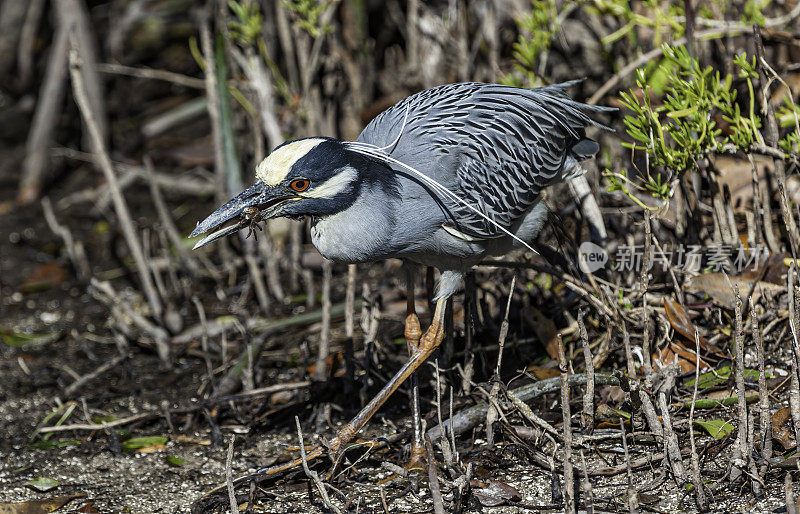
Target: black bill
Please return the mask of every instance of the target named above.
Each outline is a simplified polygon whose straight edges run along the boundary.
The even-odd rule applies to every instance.
[[[213,230],[194,245],[193,249],[199,248],[257,222],[274,216],[283,202],[289,200],[291,196],[281,195],[274,189],[257,180],[257,182],[222,206],[196,226],[189,237],[195,237]]]

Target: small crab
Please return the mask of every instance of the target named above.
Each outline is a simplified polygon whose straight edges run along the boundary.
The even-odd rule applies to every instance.
[[[241,214],[242,222],[246,223],[248,230],[246,237],[246,239],[253,235],[254,239],[257,240],[257,233],[255,229],[263,230],[259,224],[262,219],[261,216],[261,211],[255,207],[249,207],[244,209]]]

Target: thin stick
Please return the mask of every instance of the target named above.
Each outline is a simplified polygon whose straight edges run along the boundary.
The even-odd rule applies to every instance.
[[[755,343],[758,362],[759,414],[760,427],[759,434],[761,450],[762,463],[759,469],[759,477],[764,480],[769,467],[769,461],[772,457],[772,439],[771,418],[769,402],[769,390],[767,384],[765,372],[765,354],[763,338],[757,317],[754,310],[752,296],[749,300],[750,305],[752,333]]]
[[[563,343],[560,332],[557,337],[559,369],[561,373],[560,379],[561,385],[561,401],[563,424],[563,438],[564,446],[563,465],[564,487],[564,504],[565,512],[570,513],[576,512],[573,469],[572,460],[572,445],[571,418],[569,401],[570,395],[568,376],[568,364],[565,355]]]
[[[584,319],[585,311],[581,310],[578,315],[577,322],[581,341],[583,349],[587,378],[586,390],[583,399],[583,411],[581,419],[583,431],[584,434],[589,434],[593,431],[594,425],[594,368],[591,350],[589,346],[588,336],[583,319]]]
[[[81,64],[75,40],[69,53],[70,73],[72,79],[74,96],[89,133],[93,146],[97,151],[95,156],[97,164],[101,169],[108,183],[116,213],[125,239],[136,265],[143,288],[154,317],[160,319],[163,310],[162,305],[154,286],[150,272],[148,267],[126,203],[121,193],[116,175],[87,97],[82,75],[80,71]],[[163,360],[168,360],[168,353],[160,355]]]
[[[192,252],[191,253],[185,245],[183,239],[171,216],[162,196],[158,181],[156,180],[152,161],[148,154],[143,157],[144,169],[155,207],[162,225],[173,246],[178,253],[182,261],[193,273],[197,273],[199,269]]]
[[[328,493],[317,472],[313,471],[309,468],[302,431],[300,425],[299,418],[295,415],[295,419],[299,442],[299,448],[301,456],[303,470],[308,478],[311,479],[318,491],[323,501],[324,506],[335,513],[340,514],[340,509],[331,503]]]
[[[689,414],[689,430],[691,454],[691,461],[695,494],[697,504],[699,511],[706,511],[708,506],[704,490],[704,485],[701,479],[700,471],[699,458],[696,448],[693,423],[695,406],[697,396],[700,372],[700,351],[699,334],[695,329],[695,343],[696,357],[695,376],[692,401]]]
[[[796,505],[793,491],[792,486],[792,482],[791,473],[787,471],[784,482],[784,488],[786,503],[786,510],[787,514],[797,514],[797,509]]]
[[[735,482],[741,477],[749,457],[747,451],[747,429],[748,423],[746,395],[744,376],[744,340],[741,301],[738,284],[734,284],[734,291],[735,297],[734,336],[736,365],[735,372],[735,380],[737,393],[738,417],[738,427],[736,440],[731,460],[732,466],[730,476],[731,482]]]
[[[585,503],[586,514],[594,514],[594,500],[593,491],[590,479],[588,475],[585,457],[583,449],[580,449],[581,465],[583,474],[582,487],[585,497],[584,503]],[[624,439],[624,432],[623,437]]]
[[[485,402],[481,402],[460,412],[444,421],[442,426],[437,425],[427,431],[428,436],[434,441],[442,436],[443,431],[448,434],[461,435],[485,420],[486,412],[489,405]],[[560,389],[561,377],[554,377],[523,386],[510,391],[515,396],[524,402],[548,393],[556,392]],[[619,380],[612,375],[597,373],[595,377],[595,385],[620,385]],[[586,386],[586,373],[578,373],[568,375],[568,382],[570,387]]]
[[[509,318],[510,308],[516,281],[516,274],[512,278],[512,279],[503,320],[501,324],[498,340],[498,355],[495,372],[495,376],[499,377],[504,347],[509,327],[508,316]]]
[[[490,391],[490,404],[494,405],[497,401],[501,387],[500,376],[500,372],[502,361],[503,351],[509,327],[508,318],[515,285],[516,276],[513,276],[510,288],[504,316],[500,329],[498,340],[498,357]],[[487,411],[486,421],[485,425],[487,433],[487,443],[491,446],[494,442],[494,433],[493,424],[498,419],[499,413],[495,407],[490,407]],[[527,407],[522,401],[518,402]]]
[[[355,307],[356,285],[357,264],[349,264],[348,269],[346,287],[345,306],[345,336],[349,339],[353,339],[355,331]]]
[[[17,199],[20,204],[30,203],[38,197],[42,186],[42,175],[48,165],[48,150],[52,145],[53,134],[58,125],[58,117],[61,113],[67,76],[67,67],[70,35],[77,15],[74,11],[74,4],[69,5],[65,2],[57,2],[54,6],[57,11],[57,26],[51,47],[44,78],[26,143],[26,150]]]
[[[761,35],[761,28],[754,24],[753,29],[757,69],[759,77],[761,108],[764,126],[764,143],[768,146],[776,149],[780,133],[776,116],[769,98],[769,81],[765,67],[765,53]],[[785,194],[786,178],[785,162],[780,159],[773,159],[774,167],[774,172],[778,182],[780,192],[779,197],[783,218],[791,243],[790,250],[794,257],[796,245],[800,239],[797,224]]]
[[[314,378],[320,381],[325,381],[328,377],[328,359],[330,355],[330,335],[331,313],[331,292],[332,270],[332,264],[329,260],[325,259],[322,266],[323,270],[322,303],[322,327],[320,333],[320,338]]]
[[[104,422],[95,424],[78,424],[44,427],[38,430],[38,433],[59,432],[77,430],[87,430],[91,431],[102,430],[128,424],[153,417],[156,417],[160,414],[156,412],[146,412],[108,422]]]
[[[218,202],[225,201],[225,163],[223,145],[223,139],[218,89],[218,82],[215,64],[215,58],[208,18],[205,15],[200,27],[201,44],[205,65],[205,79],[208,113],[211,121],[212,137],[214,147],[215,175],[217,190]]]
[[[173,72],[166,70],[156,69],[145,67],[135,67],[112,63],[98,63],[97,68],[98,72],[106,74],[122,75],[131,77],[166,81],[178,85],[195,89],[203,89],[207,86],[204,80]]]
[[[60,224],[57,220],[49,197],[44,197],[41,202],[45,219],[52,232],[60,237],[64,243],[68,257],[76,271],[79,279],[82,283],[88,281],[91,274],[91,268],[86,255],[84,247],[81,241],[76,241],[73,237],[71,232],[67,226]]]
[[[636,490],[633,485],[632,467],[628,449],[627,440],[624,427],[624,421],[620,417],[619,422],[622,438],[627,481],[626,496],[626,500],[629,510],[630,514],[639,513],[638,496]]]
[[[679,483],[683,483],[685,479],[685,470],[678,440],[673,428],[668,404],[666,398],[666,393],[673,390],[675,383],[676,367],[667,368],[666,378],[661,385],[658,394],[658,402],[663,422],[663,434],[665,462],[669,464],[675,478]]]
[[[427,466],[429,486],[431,494],[435,514],[444,514],[443,500],[436,471],[436,469],[434,453],[430,438],[426,436],[425,439],[425,447],[427,454]]]
[[[235,434],[231,434],[231,436],[227,452],[225,471],[225,476],[231,511],[231,514],[238,514],[239,511],[234,488],[232,476],[232,463],[234,446]]]
[[[120,364],[130,356],[130,355],[126,353],[120,355],[98,367],[96,370],[80,377],[67,387],[64,392],[66,396],[70,396],[87,383]]]

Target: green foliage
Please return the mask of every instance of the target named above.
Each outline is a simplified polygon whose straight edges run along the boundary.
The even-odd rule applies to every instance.
[[[304,30],[314,38],[317,38],[326,33],[331,32],[332,28],[328,23],[321,23],[321,16],[333,2],[333,0],[282,0],[283,5],[289,10],[297,15],[296,22],[300,28]]]
[[[248,46],[253,45],[261,33],[264,19],[260,11],[259,5],[256,1],[250,2],[243,0],[240,3],[235,0],[229,0],[228,5],[238,20],[229,22],[229,30],[234,40],[243,45]]]
[[[642,2],[642,10],[634,10],[629,0],[593,0],[591,11],[599,15],[613,16],[619,19],[623,26],[602,39],[603,44],[610,45],[626,37],[630,38],[632,45],[637,43],[637,29],[648,28],[653,30],[652,39],[656,45],[660,44],[666,36],[678,38],[683,36],[685,29],[684,24],[679,22],[676,18],[684,15],[683,2],[665,2],[657,0],[646,0]]]
[[[755,114],[755,98],[752,81],[756,76],[754,59],[750,61],[744,53],[733,59],[739,71],[737,76],[748,85],[747,113],[743,114],[736,100],[736,90],[732,88],[734,78],[729,75],[723,77],[710,66],[701,67],[684,47],[671,47],[663,45],[664,58],[661,66],[665,79],[666,94],[659,105],[652,104],[653,91],[643,69],[637,70],[637,89],[621,92],[621,103],[633,113],[624,119],[628,135],[635,141],[622,144],[631,150],[647,152],[649,165],[657,170],[653,175],[649,173],[644,188],[657,198],[666,199],[672,194],[669,184],[661,179],[661,170],[671,174],[681,174],[709,153],[731,144],[743,151],[759,139],[760,120]],[[621,190],[618,177],[608,174],[611,190]],[[717,122],[720,117],[729,125],[724,135]]]
[[[529,86],[537,83],[536,72],[541,54],[549,49],[553,38],[558,32],[558,15],[555,0],[533,0],[530,13],[516,20],[520,33],[513,47],[514,66],[517,74],[509,74],[502,80],[508,85],[523,86],[525,81]]]
[[[784,98],[785,105],[779,109],[777,115],[780,125],[785,128],[792,127],[796,130],[789,131],[785,137],[777,143],[784,151],[787,155],[796,154],[800,154],[800,107],[796,106],[788,93]]]
[[[762,12],[771,2],[771,0],[746,0],[743,10],[742,22],[749,25],[756,24],[763,26],[766,20],[766,18]]]

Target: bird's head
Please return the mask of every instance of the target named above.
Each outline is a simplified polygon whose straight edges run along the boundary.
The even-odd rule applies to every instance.
[[[365,161],[364,157],[347,149],[342,141],[328,138],[307,138],[285,143],[277,148],[257,166],[255,183],[218,209],[198,225],[190,235],[194,237],[212,231],[195,245],[195,249],[259,221],[276,217],[326,216],[340,212],[352,205],[360,191]]]

